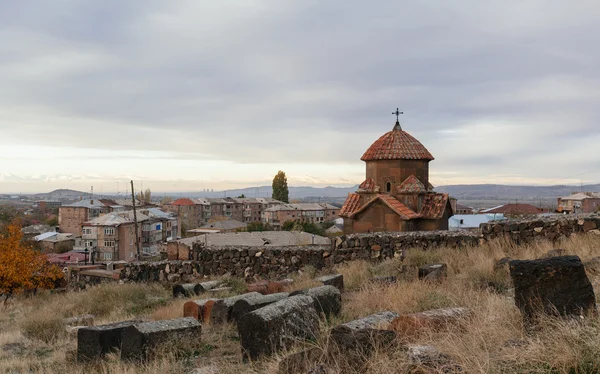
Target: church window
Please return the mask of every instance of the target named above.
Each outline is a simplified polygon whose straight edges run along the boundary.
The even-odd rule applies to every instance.
[[[391,184],[392,183],[388,182],[386,184],[386,192],[391,192]]]

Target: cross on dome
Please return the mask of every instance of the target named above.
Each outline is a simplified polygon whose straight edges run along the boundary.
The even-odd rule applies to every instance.
[[[397,120],[393,129],[394,130],[402,130],[399,121],[399,115],[404,113],[399,111],[399,108],[397,108],[395,112],[394,112],[391,114],[395,114],[397,118]]]

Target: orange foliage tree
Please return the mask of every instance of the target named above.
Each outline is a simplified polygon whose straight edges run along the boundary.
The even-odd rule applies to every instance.
[[[20,225],[14,223],[8,226],[5,234],[0,234],[0,294],[5,295],[5,302],[13,295],[21,292],[25,290],[34,290],[38,288],[52,289],[60,281],[64,279],[64,275],[60,269],[56,266],[48,263],[46,255],[36,251],[22,241],[23,236]]]

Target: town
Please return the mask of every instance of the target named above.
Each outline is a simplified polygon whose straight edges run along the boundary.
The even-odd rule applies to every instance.
[[[600,168],[597,76],[600,5],[596,2],[526,1],[482,2],[459,0],[450,2],[220,1],[6,1],[0,3],[0,350],[0,373],[249,374],[411,374],[600,373]]]

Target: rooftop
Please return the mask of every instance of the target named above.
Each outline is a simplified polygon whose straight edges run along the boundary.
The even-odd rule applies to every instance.
[[[314,211],[318,211],[326,209],[341,209],[330,204],[322,203],[307,203],[289,204],[281,203],[283,204],[276,205],[269,208],[265,209],[266,212],[283,211],[290,211],[295,210],[308,211],[312,210]]]
[[[285,231],[265,231],[263,232],[249,232],[227,233],[210,233],[190,238],[181,239],[177,241],[189,245],[191,245],[196,242],[204,243],[209,246],[225,246],[229,245],[242,246],[285,246],[308,245],[313,244],[313,235],[305,232]],[[322,236],[314,235],[314,245],[328,245],[331,243],[330,239]]]
[[[218,221],[210,223],[209,223],[200,227],[200,229],[204,229],[225,230],[233,230],[247,227],[247,224],[236,220],[229,220]]]
[[[91,208],[102,208],[106,206],[99,200],[97,199],[89,199],[87,200],[81,200],[70,204],[62,205],[62,207],[82,207],[90,209]]]
[[[94,219],[84,223],[84,226],[118,226],[122,224],[134,223],[134,218],[133,211],[127,211],[125,212],[115,212],[102,215]],[[140,222],[150,219],[147,215],[137,212],[137,221]]]
[[[361,158],[363,161],[386,160],[397,160],[401,159],[414,160],[433,160],[434,158],[424,146],[416,139],[406,132],[402,130],[398,122],[393,130],[388,132],[382,136],[371,145]]]
[[[506,204],[494,207],[489,209],[481,210],[480,213],[497,213],[518,215],[533,214],[538,214],[546,212],[544,209],[533,206],[534,205],[519,203],[513,204]]]

